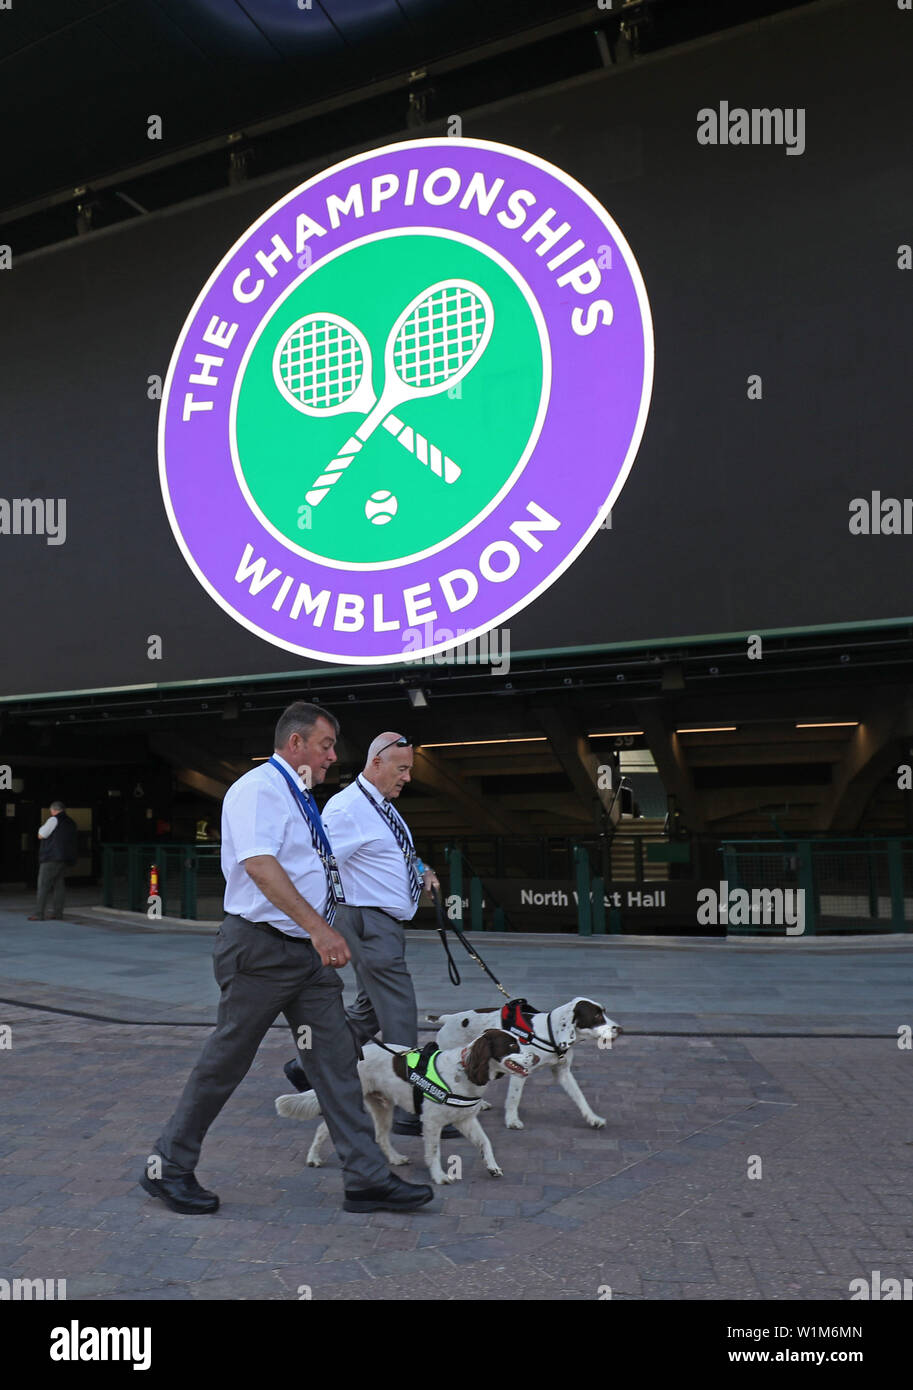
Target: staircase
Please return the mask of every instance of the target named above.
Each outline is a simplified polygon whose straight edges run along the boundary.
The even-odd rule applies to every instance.
[[[667,843],[668,837],[663,830],[664,818],[645,818],[620,821],[610,847],[611,881],[630,882],[638,880],[638,841],[640,850],[644,881],[667,881],[669,876],[669,867],[667,863],[649,863],[647,859],[647,844],[652,843]]]

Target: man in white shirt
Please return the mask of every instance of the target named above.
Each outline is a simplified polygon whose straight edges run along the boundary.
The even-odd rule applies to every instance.
[[[65,803],[56,799],[50,805],[48,818],[36,833],[40,841],[38,882],[36,912],[27,919],[33,921],[44,921],[48,898],[53,893],[53,919],[61,919],[64,913],[65,891],[65,875],[75,865],[78,854],[77,825],[66,813]]]
[[[338,721],[322,708],[299,701],[284,712],[276,727],[274,757],[237,780],[223,802],[221,862],[226,883],[225,916],[214,951],[214,972],[221,991],[216,1031],[210,1037],[140,1181],[145,1190],[181,1213],[198,1214],[217,1210],[220,1199],[200,1186],[194,1172],[206,1132],[250,1067],[266,1032],[282,1012],[300,1049],[304,1043],[314,1091],[343,1165],[346,1211],[411,1210],[432,1199],[431,1187],[406,1183],[391,1172],[375,1141],[373,1125],[363,1109],[355,1045],[342,1005],[342,983],[336,971],[351,959],[344,937],[332,928],[337,908],[344,900],[337,868],[310,786],[321,783],[334,760]]]
[[[393,803],[410,780],[413,761],[412,744],[403,735],[390,731],[378,735],[370,745],[364,769],[356,779],[327,802],[322,815],[339,867],[346,898],[335,923],[349,945],[359,987],[358,997],[345,1013],[360,1045],[380,1031],[385,1043],[415,1046],[418,1034],[417,1009],[413,983],[406,964],[404,924],[415,916],[422,889],[440,888],[436,874],[417,859],[410,830]],[[287,1078],[300,1089],[309,1089],[310,1064],[307,1056],[285,1066]],[[396,1133],[421,1133],[420,1120],[397,1110],[394,1127]]]

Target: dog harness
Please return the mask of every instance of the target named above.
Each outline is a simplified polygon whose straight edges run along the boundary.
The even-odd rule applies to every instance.
[[[406,1064],[409,1070],[406,1079],[412,1086],[416,1114],[420,1114],[425,1097],[435,1103],[459,1108],[478,1105],[478,1098],[462,1096],[453,1093],[440,1076],[434,1064],[440,1050],[432,1040],[423,1049],[410,1051],[405,1054]]]
[[[569,1049],[570,1043],[557,1041],[554,1035],[550,1013],[546,1015],[546,1023],[548,1031],[548,1040],[535,1034],[532,1019],[538,1012],[525,998],[517,998],[508,1001],[502,1008],[500,1013],[501,1027],[515,1036],[522,1042],[534,1045],[544,1051],[553,1053],[562,1058]]]

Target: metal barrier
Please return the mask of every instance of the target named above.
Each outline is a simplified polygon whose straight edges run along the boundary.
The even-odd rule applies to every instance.
[[[445,899],[445,911],[464,932],[483,930],[499,931],[524,929],[496,899],[489,881],[473,871],[473,866],[460,845],[447,844],[443,851],[449,879],[448,892]],[[592,876],[591,850],[587,845],[569,841],[569,855],[572,863],[577,931],[580,935],[605,934],[607,928],[605,898],[605,879]],[[609,913],[609,931],[616,933],[621,931],[619,914],[614,910]],[[470,910],[467,921],[464,910],[467,906]],[[486,917],[486,908],[490,905],[491,915]]]
[[[720,843],[721,877],[731,889],[804,890],[804,932],[913,932],[913,836],[885,838],[838,837],[791,839],[724,840]],[[103,900],[106,906],[147,914],[149,910],[149,876],[152,865],[157,865],[162,916],[218,921],[222,918],[224,889],[218,845],[108,844],[102,846]],[[492,889],[488,874],[480,875],[460,843],[444,846],[444,860],[449,881],[445,908],[464,930],[526,930],[526,911],[505,910]],[[573,887],[577,903],[568,902],[563,928],[585,936],[621,930],[618,910],[605,908],[605,877],[592,871],[602,858],[593,841],[567,841],[566,879]],[[730,935],[741,931],[781,933],[783,926],[754,922],[749,926],[728,925]]]
[[[103,901],[105,906],[143,913],[148,913],[150,872],[154,864],[158,871],[158,895],[161,901],[161,915],[200,920],[220,920],[223,914],[224,883],[220,865],[220,849],[218,845],[180,845],[156,843],[152,844],[106,844],[102,846]]]
[[[814,934],[819,928],[832,932],[903,932],[913,930],[913,838],[825,838],[742,840],[722,841],[722,877],[732,889],[788,889],[804,891],[805,935]],[[760,929],[755,924],[748,929],[755,933]],[[740,929],[730,925],[730,933]]]

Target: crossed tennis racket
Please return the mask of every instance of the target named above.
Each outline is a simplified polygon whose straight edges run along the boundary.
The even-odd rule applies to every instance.
[[[408,401],[436,395],[465,378],[482,357],[493,330],[494,312],[490,298],[480,286],[468,280],[448,279],[434,284],[412,299],[398,316],[387,337],[384,354],[384,383],[379,398],[373,390],[371,349],[364,335],[351,321],[331,312],[308,314],[290,327],[277,345],[273,358],[273,377],[282,395],[293,407],[310,416],[327,417],[350,412],[362,413],[365,418],[306,492],[307,504],[317,506],[381,424],[401,445],[447,484],[455,482],[463,471],[447,454],[397,417],[393,410]]]

